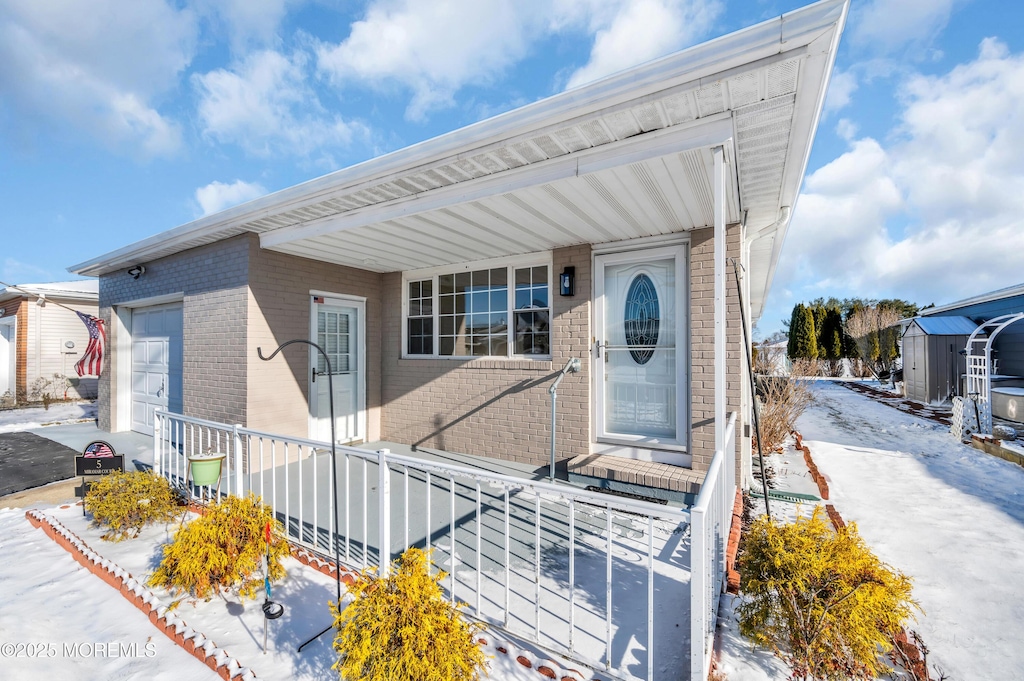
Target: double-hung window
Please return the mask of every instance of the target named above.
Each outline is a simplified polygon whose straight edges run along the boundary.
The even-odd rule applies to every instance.
[[[405,355],[412,357],[477,357],[550,356],[550,265],[530,263],[495,267],[463,268],[453,271],[438,270],[422,276],[411,274],[405,279]]]

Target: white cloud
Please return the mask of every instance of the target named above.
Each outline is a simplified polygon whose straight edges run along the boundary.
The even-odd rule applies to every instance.
[[[149,155],[171,154],[181,145],[178,127],[156,109],[153,100],[173,86],[192,58],[197,29],[193,13],[160,0],[135,0],[126,3],[115,0],[40,2],[36,0],[9,0],[0,7],[0,96],[28,125],[38,125],[41,120],[82,130],[110,145]]]
[[[233,206],[265,195],[268,191],[258,183],[248,183],[241,180],[228,184],[216,181],[195,190],[195,199],[201,210],[201,216],[211,215]]]
[[[695,42],[707,32],[723,7],[719,2],[693,2],[689,0],[637,0],[624,5],[608,25],[597,29],[594,43],[588,63],[576,71],[569,79],[567,87],[572,88],[670,53]]]
[[[222,23],[230,39],[232,47],[236,53],[244,52],[246,48],[254,44],[265,45],[275,43],[278,29],[288,10],[289,5],[295,4],[295,0],[197,0],[196,5],[206,14]]]
[[[320,44],[318,51],[318,68],[338,85],[354,79],[377,86],[401,85],[414,91],[407,113],[410,118],[420,119],[428,110],[452,106],[454,93],[465,84],[482,82],[496,75],[525,55],[532,23],[541,5],[535,2],[459,0],[444,2],[417,2],[413,0],[400,0],[396,2],[376,2],[369,7],[364,19],[353,24],[348,38],[336,45]]]
[[[404,89],[413,92],[406,114],[409,119],[423,119],[430,111],[453,106],[455,93],[464,86],[486,84],[527,55],[531,44],[552,36],[569,34],[595,36],[588,62],[569,78],[570,87],[659,56],[698,40],[707,30],[721,8],[720,1],[664,0],[454,0],[443,2],[417,2],[413,0],[374,0],[362,20],[353,23],[349,37],[337,44],[318,43],[318,70],[340,88],[355,81],[379,89]]]
[[[909,46],[921,46],[927,44],[946,26],[953,11],[963,0],[874,0],[854,10],[854,14],[851,40],[855,43],[886,52],[894,52]]]
[[[914,76],[905,83],[900,122],[887,145],[870,138],[851,140],[849,151],[808,177],[796,211],[780,267],[782,287],[802,287],[807,299],[826,291],[870,297],[896,296],[924,303],[949,301],[1024,281],[1020,262],[1024,247],[1024,157],[1018,151],[1024,147],[1024,55],[1009,53],[1004,44],[990,38],[981,43],[978,58],[938,77]]]
[[[300,51],[288,56],[272,50],[253,52],[232,69],[220,69],[193,76],[193,83],[200,96],[198,114],[204,134],[218,142],[237,144],[250,153],[263,156],[280,153],[308,156],[329,156],[331,149],[350,144],[355,136],[368,133],[364,125],[343,120],[341,116],[324,111],[314,91],[307,85],[306,58]]]
[[[829,82],[828,91],[824,108],[826,116],[847,106],[852,100],[853,94],[858,88],[858,78],[852,71],[845,71],[841,72],[837,70],[833,73]]]

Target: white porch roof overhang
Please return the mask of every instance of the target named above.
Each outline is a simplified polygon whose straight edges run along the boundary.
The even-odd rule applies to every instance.
[[[689,231],[715,225],[714,148],[724,151],[726,222],[746,221],[751,306],[755,319],[763,307],[807,162],[848,6],[848,0],[825,0],[797,11],[461,129],[275,193],[157,235],[68,269],[81,275],[101,275],[246,232],[257,233],[263,248],[377,272],[393,272],[546,250],[585,243],[596,244]]]

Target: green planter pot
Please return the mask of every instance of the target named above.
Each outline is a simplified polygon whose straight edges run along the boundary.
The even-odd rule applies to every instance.
[[[222,453],[210,453],[190,456],[189,458],[191,473],[191,478],[194,485],[201,486],[212,486],[219,482],[221,475],[222,463],[226,455]]]

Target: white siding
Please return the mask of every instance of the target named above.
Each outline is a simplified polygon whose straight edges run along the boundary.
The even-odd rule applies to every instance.
[[[56,305],[51,299],[42,306],[31,300],[28,306],[28,326],[26,379],[29,392],[32,398],[33,387],[39,379],[53,380],[55,394],[58,399],[65,397],[64,387],[60,379],[54,380],[54,375],[68,377],[66,396],[71,399],[80,398],[95,398],[97,393],[97,378],[78,378],[73,366],[83,355],[89,339],[86,327],[74,312]],[[98,304],[60,300],[61,304],[94,316],[98,314]],[[75,347],[69,350],[64,347],[64,343],[69,340],[74,342]]]

